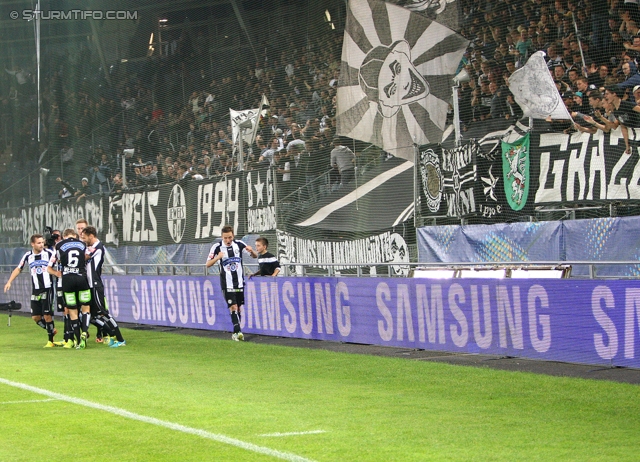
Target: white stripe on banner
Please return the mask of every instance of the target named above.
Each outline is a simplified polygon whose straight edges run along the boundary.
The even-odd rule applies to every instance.
[[[108,406],[42,389],[25,384],[12,381],[0,378],[0,383],[10,386],[46,396],[59,400],[111,413],[126,418],[139,421],[212,440],[250,451],[289,461],[310,462],[310,460],[294,454],[279,451],[265,447],[256,445],[223,435],[211,433],[200,429],[189,427],[174,423],[130,412],[116,407]]]
[[[392,226],[395,226],[409,218],[413,213],[414,211],[414,204],[413,202],[403,210],[395,221]]]
[[[298,226],[311,226],[320,222],[332,213],[354,202],[363,196],[390,179],[402,173],[408,169],[413,168],[413,163],[407,161],[373,178],[369,181],[343,197],[321,208],[313,215],[303,222],[295,224]]]

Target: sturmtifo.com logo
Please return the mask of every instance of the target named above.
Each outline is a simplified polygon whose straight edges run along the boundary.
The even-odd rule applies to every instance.
[[[9,16],[13,20],[21,19],[30,21],[35,19],[46,20],[85,20],[89,19],[100,20],[138,20],[138,11],[116,10],[82,10],[78,9],[68,10],[46,10],[48,11],[26,9],[21,11],[15,10],[10,12]]]

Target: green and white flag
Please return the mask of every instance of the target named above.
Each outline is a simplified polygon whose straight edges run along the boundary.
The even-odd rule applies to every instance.
[[[530,178],[530,135],[528,134],[513,143],[502,142],[502,159],[504,187],[507,202],[513,211],[520,211],[525,207],[528,197]]]

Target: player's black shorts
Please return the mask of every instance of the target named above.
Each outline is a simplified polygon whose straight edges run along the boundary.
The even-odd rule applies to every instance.
[[[52,291],[48,289],[44,291],[33,291],[31,297],[31,304],[30,302],[31,312],[32,316],[53,315],[53,312],[51,304],[51,299]]]
[[[104,293],[104,286],[100,284],[95,287],[91,289],[91,293],[90,312],[92,316],[94,316],[109,313],[106,305],[106,301]]]
[[[89,305],[91,300],[91,291],[87,280],[83,275],[67,274],[62,276],[62,289],[64,297],[65,306],[70,309],[77,309],[79,305]]]
[[[236,305],[239,307],[244,305],[244,293],[243,289],[234,289],[230,290],[224,290],[225,299],[229,308],[234,305]]]

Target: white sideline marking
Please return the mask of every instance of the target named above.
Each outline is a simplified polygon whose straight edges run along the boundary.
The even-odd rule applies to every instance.
[[[240,448],[245,450],[263,454],[288,461],[303,462],[311,462],[311,460],[294,454],[280,451],[257,445],[223,435],[219,434],[211,433],[207,431],[178,424],[138,414],[122,409],[116,407],[108,406],[42,389],[25,384],[11,381],[0,377],[0,383],[17,388],[50,397],[54,399],[68,402],[74,404],[96,409],[114,414],[118,416],[151,424],[181,432],[198,436]]]
[[[57,399],[45,399],[43,400],[28,400],[16,401],[12,401],[0,402],[0,405],[8,404],[12,404],[31,403],[46,402],[53,401],[57,401]]]
[[[317,434],[326,433],[326,431],[322,430],[314,430],[310,431],[297,432],[279,433],[275,433],[261,434],[256,436],[265,437],[276,437],[291,436],[300,435]]]

